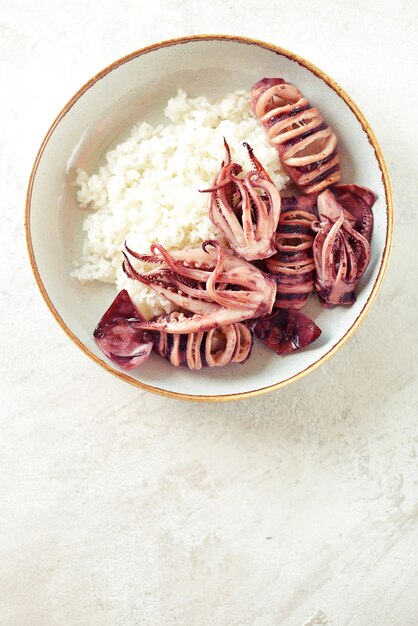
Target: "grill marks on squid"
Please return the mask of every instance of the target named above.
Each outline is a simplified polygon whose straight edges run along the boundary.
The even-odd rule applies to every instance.
[[[308,197],[291,197],[282,199],[282,209],[278,227],[275,238],[276,254],[265,262],[266,268],[276,281],[276,295],[275,308],[299,310],[304,306],[309,295],[313,291],[314,283],[315,267],[312,250],[314,235],[312,225],[317,219],[314,213],[315,199]]]
[[[369,263],[371,255],[370,240],[373,220],[371,211],[371,207],[374,202],[374,195],[367,189],[352,185],[342,186],[334,192],[326,190],[318,196],[318,202],[319,222],[313,225],[316,234],[313,245],[313,253],[316,272],[315,286],[318,294],[324,304],[328,306],[337,305],[351,305],[355,300],[355,290]]]
[[[324,306],[349,305],[355,301],[355,290],[370,261],[370,241],[373,224],[372,206],[375,200],[374,195],[369,189],[355,185],[340,185],[321,192],[316,199],[312,196],[282,198],[282,209],[276,236],[277,254],[265,261],[266,268],[276,281],[277,289],[275,308],[298,310],[303,307],[310,293],[315,290]]]
[[[298,89],[280,78],[264,78],[256,83],[251,89],[251,107],[253,112],[265,128],[270,142],[278,151],[281,160],[287,172],[304,194],[316,193],[340,181],[339,156],[336,149],[337,141],[335,134],[323,118],[319,110],[311,105]]]

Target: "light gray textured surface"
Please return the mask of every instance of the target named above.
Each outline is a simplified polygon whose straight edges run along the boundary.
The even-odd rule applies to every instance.
[[[0,626],[314,626],[417,626],[418,495],[417,290],[418,279],[417,158],[418,131],[413,105],[418,101],[416,32],[418,13],[414,2],[332,2],[220,2],[124,1],[120,6],[111,1],[1,1],[0,65],[2,78],[1,157],[2,176],[0,254],[5,270],[2,282],[0,505]],[[374,308],[353,339],[333,359],[305,379],[282,390],[256,399],[221,405],[203,405],[164,399],[128,386],[100,369],[69,342],[44,305],[29,269],[23,234],[23,204],[32,161],[50,122],[78,88],[104,66],[130,51],[165,38],[203,32],[226,32],[260,38],[297,52],[325,70],[352,96],[370,122],[384,151],[393,181],[396,211],[395,243],[388,273]]]

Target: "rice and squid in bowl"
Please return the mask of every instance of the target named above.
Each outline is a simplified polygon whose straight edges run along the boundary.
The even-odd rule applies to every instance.
[[[87,293],[88,286],[108,283],[106,298],[92,328],[97,345],[125,377],[134,375],[141,386],[159,391],[158,376],[160,356],[165,357],[172,370],[198,379],[196,396],[205,395],[205,382],[196,378],[198,371],[208,372],[215,398],[249,393],[281,384],[321,361],[335,349],[334,328],[342,339],[368,303],[362,297],[369,271],[381,277],[383,267],[375,264],[382,252],[383,220],[377,219],[378,245],[373,217],[375,197],[382,202],[382,185],[376,185],[376,171],[366,183],[364,174],[356,176],[355,160],[344,145],[347,131],[332,119],[326,99],[320,97],[308,69],[295,84],[292,60],[283,55],[281,77],[266,72],[275,64],[269,54],[265,73],[229,81],[239,89],[199,93],[196,77],[186,72],[184,81],[172,76],[158,102],[165,115],[155,123],[150,116],[131,115],[132,124],[122,132],[95,146],[96,159],[90,158],[83,144],[69,171],[79,217],[77,226],[84,239],[71,249],[71,278]],[[244,46],[250,58],[250,47],[242,42],[204,41],[193,42],[214,51],[213,44]],[[212,373],[225,364],[232,387],[227,390],[225,381]],[[186,381],[172,390],[164,379],[168,392],[189,394]],[[256,55],[257,72],[267,49],[259,48]],[[325,84],[327,96],[333,90]]]

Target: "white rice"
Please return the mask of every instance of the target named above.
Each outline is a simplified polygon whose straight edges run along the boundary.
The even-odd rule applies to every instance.
[[[198,246],[202,241],[220,237],[208,216],[209,195],[197,191],[211,186],[224,155],[223,136],[230,145],[233,159],[249,168],[248,155],[242,144],[245,140],[252,146],[256,155],[281,190],[289,180],[279,164],[276,150],[269,145],[264,131],[250,112],[248,92],[238,91],[212,103],[204,97],[191,98],[181,90],[169,100],[164,113],[171,123],[154,127],[145,122],[134,125],[129,137],[105,155],[105,164],[92,176],[82,169],[77,170],[77,199],[81,207],[90,210],[83,223],[83,230],[86,234],[81,260],[76,263],[72,275],[82,281],[97,280],[115,284],[118,291],[126,288],[146,318],[172,310],[169,302],[138,282],[128,279],[122,269],[122,251],[125,240],[131,248],[141,253],[148,253],[151,242],[158,242],[168,249]]]

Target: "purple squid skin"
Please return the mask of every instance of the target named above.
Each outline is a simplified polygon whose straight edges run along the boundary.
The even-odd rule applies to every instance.
[[[204,367],[214,367],[224,366],[230,363],[243,363],[249,358],[253,343],[253,335],[245,323],[240,322],[206,331],[179,334],[167,333],[160,331],[148,331],[153,342],[154,350],[161,356],[170,361],[172,365],[188,367],[189,369],[198,370]],[[165,317],[169,322],[173,316],[184,316],[184,313],[174,312],[161,317]]]
[[[153,263],[156,267],[148,272],[137,271],[126,254],[123,268],[128,277],[145,284],[165,297],[179,309],[188,311],[193,314],[179,319],[174,318],[149,321],[142,324],[143,330],[156,330],[173,333],[188,333],[206,331],[222,326],[267,314],[272,310],[276,293],[276,285],[274,280],[255,265],[234,254],[230,250],[214,241],[204,241],[200,247],[168,252],[163,246],[156,244],[151,245],[151,255],[137,253],[126,246],[127,253],[135,259]]]
[[[319,194],[317,202],[319,217],[319,222],[313,227],[317,232],[313,245],[313,254],[315,263],[316,275],[315,288],[324,306],[345,305],[351,305],[356,299],[355,290],[369,263],[371,255],[370,243],[366,235],[371,236],[371,231],[373,219],[368,217],[369,208],[364,209],[364,203],[350,199],[350,204],[354,203],[359,209],[356,218],[338,202],[332,190],[327,190]],[[342,194],[346,195],[347,191],[343,189]]]
[[[291,196],[282,198],[282,208],[278,227],[276,231],[275,243],[277,251],[275,255],[265,261],[266,270],[277,282],[275,308],[285,308],[297,310],[303,307],[309,295],[313,290],[315,269],[312,251],[312,246],[314,235],[311,226],[316,219],[316,198],[312,196]]]
[[[126,370],[134,369],[146,361],[152,350],[176,366],[183,366],[192,369],[199,369],[203,366],[218,366],[233,362],[242,363],[248,359],[252,348],[253,338],[248,328],[241,322],[210,331],[195,333],[184,333],[175,335],[154,330],[145,330],[141,327],[145,320],[133,303],[127,291],[123,290],[118,294],[97,325],[93,334],[97,344],[108,358]],[[216,342],[223,334],[230,339],[226,343],[225,350],[216,349]],[[155,318],[159,321],[162,317],[170,321],[173,316],[186,316],[176,313]]]
[[[370,243],[373,227],[373,218],[372,207],[376,198],[370,189],[352,184],[332,186],[317,196],[305,196],[282,198],[282,209],[276,236],[277,254],[265,261],[266,269],[275,280],[277,285],[275,308],[284,308],[299,310],[303,307],[310,293],[315,290],[324,306],[351,305],[356,300],[355,290],[370,261]],[[293,211],[296,219],[285,219]],[[338,231],[332,226],[338,222]]]
[[[254,333],[260,341],[279,355],[284,355],[303,348],[314,342],[321,334],[321,329],[315,324],[311,318],[299,311],[288,309],[278,309],[268,316],[254,320],[252,327]]]
[[[142,365],[153,351],[163,357],[174,365],[198,370],[206,366],[221,366],[231,363],[244,363],[251,354],[254,336],[280,356],[302,348],[312,343],[322,333],[312,320],[305,315],[297,311],[278,309],[266,317],[233,324],[208,332],[174,334],[153,330],[145,331],[137,326],[144,320],[131,300],[127,291],[123,290],[116,297],[97,325],[94,334],[97,344],[108,358],[124,369],[131,370]],[[229,352],[227,346],[219,351],[212,344],[215,332],[228,338]],[[176,312],[161,317],[169,320],[174,315],[185,315]]]
[[[368,188],[352,184],[338,185],[331,188],[333,194],[339,204],[352,215],[355,221],[354,228],[370,242],[372,236],[373,224],[373,217],[372,208],[376,199],[374,193]]]
[[[310,105],[308,100],[297,88],[281,78],[263,78],[252,86],[250,105],[252,111],[266,129],[270,142],[277,150],[281,161],[289,175],[305,195],[316,194],[340,180],[340,167],[335,134],[325,121],[317,108]],[[314,146],[318,139],[329,137],[319,148]],[[304,146],[305,151],[298,155],[298,145]]]
[[[118,294],[97,325],[93,334],[97,344],[106,356],[114,362],[125,369],[130,370],[140,365],[148,358],[153,346],[152,342],[145,332],[136,328],[133,321],[142,322],[144,319],[133,303],[125,289]]]

